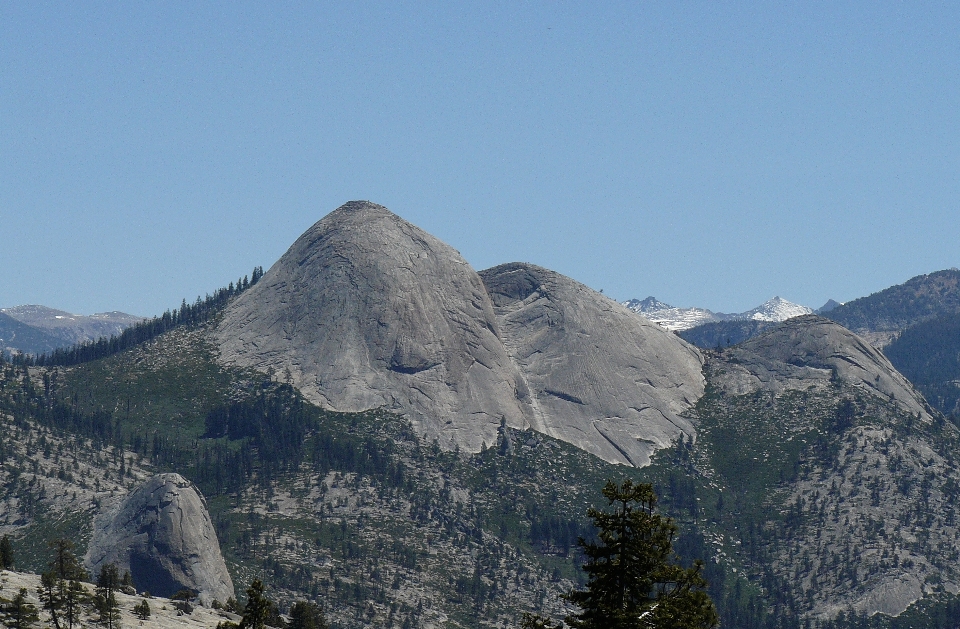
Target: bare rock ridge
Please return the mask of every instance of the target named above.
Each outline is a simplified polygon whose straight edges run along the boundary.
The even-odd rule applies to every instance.
[[[693,436],[695,427],[680,414],[695,403],[704,393],[703,358],[697,349],[619,304],[562,275],[531,264],[511,263],[480,272],[494,305],[504,342],[529,387],[536,429],[606,459],[644,467],[655,450],[669,445],[680,432]]]
[[[111,562],[117,565],[120,572],[129,571],[138,590],[169,597],[181,589],[195,590],[204,604],[209,605],[214,600],[225,601],[234,595],[234,588],[220,551],[217,537],[203,498],[195,487],[177,473],[155,475],[114,508],[97,519],[84,563],[95,576],[102,566]]]
[[[378,205],[361,201],[348,203],[320,220],[302,235],[258,283],[229,306],[213,335],[223,362],[288,376],[307,398],[329,409],[354,412],[383,406],[405,413],[422,436],[438,439],[442,447],[476,451],[495,440],[501,420],[516,428],[531,427],[565,440],[613,462],[644,466],[651,452],[694,428],[679,415],[703,394],[700,352],[666,331],[573,280],[531,265],[509,265],[484,272],[483,280],[454,249]]]
[[[790,319],[773,329],[723,352],[727,366],[720,380],[724,389],[733,394],[743,394],[759,390],[766,390],[778,393],[784,390],[806,388],[819,382],[825,383],[835,378],[857,385],[869,393],[889,398],[912,414],[919,414],[927,420],[931,419],[929,405],[906,379],[897,371],[883,354],[860,337],[838,324],[816,315],[806,315]]]

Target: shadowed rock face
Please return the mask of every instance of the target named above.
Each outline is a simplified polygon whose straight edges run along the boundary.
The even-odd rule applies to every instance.
[[[102,566],[111,562],[116,564],[121,574],[129,570],[137,590],[168,597],[182,589],[198,591],[202,602],[207,606],[215,599],[223,602],[234,595],[233,584],[220,552],[218,541],[203,498],[191,484],[177,473],[156,475],[131,494],[113,510],[99,517],[84,561],[91,574],[98,574]]]
[[[837,378],[861,387],[866,391],[893,399],[912,414],[920,413],[923,418],[930,419],[927,404],[908,381],[898,372],[883,354],[857,335],[838,324],[816,315],[807,315],[790,319],[774,329],[722,353],[728,367],[720,378],[721,386],[729,393],[742,394],[762,389],[778,393],[784,390],[805,388],[815,383]]]
[[[667,445],[682,432],[693,436],[695,426],[679,415],[704,394],[701,353],[678,337],[570,278],[532,264],[510,263],[480,272],[493,302],[504,342],[529,387],[535,429],[573,444],[606,460],[642,466],[648,464],[651,452]]]
[[[530,413],[521,400],[526,397],[523,381],[500,342],[492,306],[478,275],[454,249],[378,205],[353,201],[333,212],[306,231],[253,288],[245,292],[228,308],[216,336],[224,362],[285,374],[288,369],[294,383],[309,399],[327,408],[348,412],[384,407],[406,412],[419,433],[430,439],[439,438],[445,448],[455,444],[472,452],[494,442],[502,418],[513,428],[527,428]]]

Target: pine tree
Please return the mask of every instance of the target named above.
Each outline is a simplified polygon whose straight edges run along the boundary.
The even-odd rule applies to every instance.
[[[707,584],[702,575],[702,563],[698,561],[689,569],[677,564],[671,545],[678,528],[671,520],[656,513],[657,497],[651,485],[626,480],[620,486],[609,480],[602,491],[613,511],[589,510],[588,514],[599,532],[597,542],[579,541],[587,560],[584,569],[588,576],[586,590],[569,592],[566,598],[581,608],[580,613],[567,617],[566,622],[576,629],[634,629],[654,627],[661,629],[705,629],[717,626],[718,618],[712,602],[704,590]]]
[[[88,597],[87,592],[78,580],[70,580],[67,586],[66,594],[63,603],[63,609],[68,629],[73,629],[75,625],[79,626],[80,613],[84,602]]]
[[[107,563],[101,569],[97,580],[96,599],[96,606],[100,615],[100,622],[109,629],[117,629],[120,625],[120,610],[115,594],[120,585],[120,578],[119,571],[116,565],[112,563]]]
[[[54,557],[49,565],[52,571],[60,580],[82,580],[88,577],[86,572],[73,551],[75,545],[69,540],[61,538],[48,543],[48,547],[54,550]]]
[[[11,570],[14,566],[14,557],[12,543],[8,535],[5,534],[0,540],[0,567],[6,570]]]
[[[272,603],[265,597],[263,583],[259,580],[254,580],[247,590],[247,595],[248,599],[244,610],[240,624],[240,629],[262,629],[266,626],[266,622],[270,615]]]
[[[135,606],[133,609],[134,614],[141,620],[147,620],[151,615],[151,610],[149,604],[146,599],[143,599],[141,603]]]
[[[58,578],[54,571],[48,571],[41,574],[41,582],[38,588],[38,597],[44,610],[48,612],[56,629],[63,629],[60,620],[59,613],[63,605],[66,592],[66,583]]]
[[[82,590],[77,581],[87,576],[73,552],[73,545],[71,541],[61,538],[48,543],[48,547],[54,550],[54,558],[48,563],[49,569],[41,575],[41,582],[38,588],[38,595],[44,610],[48,612],[56,629],[73,629],[78,603],[77,596]]]
[[[14,629],[25,629],[34,625],[35,622],[39,620],[39,615],[35,606],[27,602],[27,589],[21,588],[10,604],[6,606],[5,614],[4,626]]]

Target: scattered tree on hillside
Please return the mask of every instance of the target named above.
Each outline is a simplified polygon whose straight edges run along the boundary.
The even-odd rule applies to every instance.
[[[78,580],[72,580],[68,583],[66,595],[63,604],[64,615],[68,629],[73,629],[75,626],[79,626],[79,619],[82,604],[88,599],[88,594],[84,588]]]
[[[567,599],[579,606],[582,611],[567,618],[569,625],[579,629],[630,629],[644,627],[667,629],[709,628],[717,625],[718,617],[712,601],[704,590],[707,584],[702,575],[703,564],[698,559],[690,569],[677,565],[672,546],[678,528],[672,521],[656,512],[657,497],[651,485],[627,480],[619,485],[609,480],[602,492],[612,506],[616,505],[613,511],[587,510],[599,533],[597,542],[579,541],[588,561],[583,568],[589,577],[586,590],[569,592]]]
[[[263,583],[258,579],[253,581],[247,591],[247,602],[239,625],[240,629],[264,629],[274,616],[278,616],[275,605],[265,596]]]
[[[50,615],[53,623],[56,629],[64,629],[60,621],[59,613],[62,607],[66,592],[66,584],[57,578],[54,572],[48,571],[41,574],[41,582],[37,592],[41,605]]]
[[[143,599],[141,603],[133,607],[133,612],[140,620],[144,620],[148,619],[151,615],[151,609],[147,600]]]
[[[287,626],[287,629],[329,629],[320,606],[313,603],[304,601],[295,602],[290,611],[290,621]]]
[[[25,629],[35,624],[39,619],[39,615],[36,607],[27,601],[27,590],[22,587],[14,598],[4,609],[4,626],[14,629]]]
[[[75,547],[72,541],[62,538],[47,543],[49,548],[54,551],[54,557],[48,565],[59,579],[80,581],[88,578],[86,571],[73,551]]]
[[[43,607],[49,614],[56,629],[72,629],[77,622],[79,607],[84,597],[84,591],[78,582],[88,576],[73,552],[74,545],[71,541],[61,538],[48,543],[48,547],[53,550],[54,556],[48,564],[49,569],[41,575],[41,582],[38,588],[38,596]]]

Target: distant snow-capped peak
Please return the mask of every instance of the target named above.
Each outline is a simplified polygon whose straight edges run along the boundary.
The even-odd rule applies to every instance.
[[[807,307],[793,303],[776,296],[758,307],[740,314],[737,318],[764,321],[781,322],[793,317],[814,313],[813,310]]]
[[[672,331],[678,331],[688,329],[707,322],[717,320],[717,315],[711,311],[699,308],[677,308],[658,300],[651,296],[643,300],[633,299],[622,303],[627,308]]]
[[[797,316],[814,313],[812,309],[785,300],[778,296],[755,308],[742,313],[733,314],[717,313],[701,308],[680,308],[671,306],[651,296],[643,300],[632,299],[621,303],[626,307],[672,331],[681,331],[714,321],[751,320],[779,322]]]
[[[642,300],[632,299],[622,304],[632,310],[639,313],[651,313],[666,310],[673,309],[673,306],[660,301],[651,295]]]

